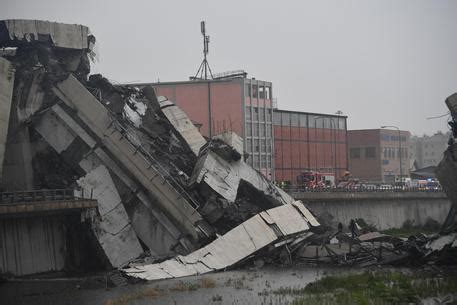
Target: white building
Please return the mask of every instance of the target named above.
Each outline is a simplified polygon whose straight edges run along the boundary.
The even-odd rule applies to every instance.
[[[431,136],[425,135],[420,137],[416,136],[412,136],[410,139],[410,158],[412,165],[412,170],[419,169],[430,166],[437,166],[441,159],[442,159],[443,153],[446,150],[448,141],[450,136],[450,132],[445,133],[445,134],[439,131],[437,133]]]

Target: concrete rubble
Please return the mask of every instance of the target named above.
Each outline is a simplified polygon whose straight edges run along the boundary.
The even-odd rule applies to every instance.
[[[455,234],[429,237],[417,236],[405,240],[374,232],[366,231],[350,234],[316,219],[301,201],[297,201],[245,162],[244,140],[233,132],[226,132],[209,139],[204,138],[184,112],[166,97],[157,97],[152,87],[139,88],[112,84],[100,74],[90,75],[90,60],[94,58],[95,38],[85,26],[34,20],[0,20],[0,190],[76,189],[80,197],[98,199],[98,209],[88,215],[91,236],[85,239],[99,258],[110,268],[118,268],[128,277],[150,280],[206,273],[254,262],[289,264],[294,263],[326,263],[349,265],[387,264],[413,258],[422,260],[435,259],[445,251],[455,249],[457,244]],[[456,174],[457,144],[453,143],[445,158],[453,164],[442,169],[443,176]],[[457,197],[457,176],[445,189],[456,207]],[[455,118],[456,99],[454,95],[448,104]],[[455,212],[449,221],[448,228],[455,224]]]

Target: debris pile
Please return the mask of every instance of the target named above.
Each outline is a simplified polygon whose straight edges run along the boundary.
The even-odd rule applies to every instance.
[[[141,257],[149,261],[157,261],[176,256],[190,264],[202,261],[209,271],[231,266],[267,246],[285,238],[294,238],[320,225],[300,201],[296,201],[244,162],[246,157],[242,138],[228,131],[211,139],[205,139],[184,112],[165,97],[156,97],[153,87],[138,88],[114,85],[101,75],[90,75],[90,59],[95,56],[93,49],[95,38],[85,26],[30,20],[6,20],[0,22],[1,69],[0,84],[2,91],[0,103],[2,107],[0,149],[2,179],[1,187],[5,190],[76,188],[82,197],[92,197],[98,200],[98,211],[86,216],[104,259],[109,266],[119,268]],[[228,244],[239,245],[244,251],[226,248]],[[226,260],[222,259],[222,252],[226,252]],[[292,215],[296,221],[290,222]]]

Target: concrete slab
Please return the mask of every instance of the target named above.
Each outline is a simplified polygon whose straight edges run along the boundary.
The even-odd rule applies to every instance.
[[[44,113],[41,119],[34,126],[35,128],[40,134],[59,154],[63,151],[66,150],[75,139],[76,135],[70,131],[60,119],[52,112],[48,112]]]
[[[127,268],[122,270],[129,276],[149,280],[153,280],[174,277],[178,277],[205,273],[224,269],[229,267],[251,255],[268,245],[273,243],[279,239],[269,223],[265,222],[261,216],[257,214],[231,230],[204,247],[186,256],[179,256],[170,260],[157,264],[152,264]],[[280,229],[285,238],[293,236],[306,231],[308,227],[308,222],[299,211],[290,205],[283,205],[266,211],[265,212],[270,215],[272,220]],[[291,217],[294,221],[290,221]]]
[[[121,201],[120,197],[109,173],[107,169],[104,165],[99,165],[85,176],[79,179],[77,183],[84,191],[84,196],[91,196],[98,201],[98,210],[101,217],[100,222],[93,222],[94,227],[93,230],[108,259],[113,267],[120,267],[132,260],[140,256],[143,251],[132,227],[128,216]]]
[[[149,156],[144,155],[126,136],[124,130],[120,130],[114,118],[110,116],[106,108],[74,77],[71,74],[67,79],[57,84],[53,90],[56,95],[69,106],[75,110],[78,116],[91,130],[99,139],[104,148],[108,150],[148,192],[151,197],[155,199],[157,203],[163,211],[166,211],[167,215],[175,221],[175,225],[179,227],[196,240],[197,240],[203,235],[210,235],[213,233],[208,231],[209,225],[201,225],[206,222],[196,210],[194,205],[184,190],[179,190],[175,187],[171,185],[168,179],[175,179],[166,172],[162,171],[150,160]]]
[[[158,101],[160,105],[160,109],[164,115],[175,129],[176,131],[187,144],[193,153],[198,156],[201,147],[205,145],[207,141],[205,139],[200,133],[185,112],[166,98],[162,96],[158,96]]]
[[[4,58],[0,57],[0,185],[2,181],[3,164],[5,153],[7,137],[9,122],[10,113],[12,101],[12,95],[14,86],[15,72],[11,62],[10,62]]]
[[[90,45],[88,40],[89,32],[88,27],[75,24],[68,24],[37,20],[14,19],[1,21],[4,25],[7,33],[1,33],[0,37],[8,37],[10,41],[15,40],[23,42],[50,41],[54,46],[63,48],[78,49],[88,49]],[[0,41],[3,43],[6,41]]]

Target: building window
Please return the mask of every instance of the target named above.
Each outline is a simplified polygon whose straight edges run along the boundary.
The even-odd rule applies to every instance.
[[[266,109],[266,122],[271,122],[272,120],[272,109]]]
[[[325,117],[321,120],[323,120],[323,128],[329,129],[330,127],[331,129],[331,119],[327,117]]]
[[[383,153],[384,159],[387,159],[388,157],[388,149],[384,147],[383,149]]]
[[[259,168],[259,155],[253,155],[253,167],[257,169]]]
[[[264,99],[265,97],[265,87],[263,86],[259,86],[259,98]]]
[[[368,158],[373,159],[371,158],[376,158],[376,151],[375,147],[366,147],[365,150],[365,157]]]
[[[265,137],[265,125],[261,124],[259,128],[260,132],[259,136],[261,137]]]
[[[252,126],[249,122],[248,124],[246,124],[245,132],[247,137],[248,137],[252,136],[252,132],[251,127]]]
[[[251,85],[249,84],[245,84],[245,96],[247,97],[251,97]]]
[[[266,86],[265,89],[265,98],[269,100],[271,99],[271,88],[270,86]]]
[[[267,139],[266,142],[266,148],[268,153],[271,153],[272,149],[271,144],[271,139]]]
[[[273,122],[274,124],[279,126],[280,124],[281,126],[281,113],[279,112],[273,112]]]
[[[291,126],[296,127],[300,126],[299,125],[299,114],[295,113],[291,113]]]
[[[258,153],[259,151],[259,139],[254,139],[254,152]]]
[[[253,98],[257,98],[258,96],[258,87],[257,85],[253,85],[252,88],[252,96]]]
[[[305,114],[300,114],[300,122],[299,126],[302,127],[307,127],[307,115]]]
[[[267,138],[271,138],[272,134],[272,125],[268,124],[266,126],[266,136]]]
[[[259,121],[261,122],[265,122],[265,108],[259,108]]]
[[[258,124],[253,124],[253,137],[258,137],[259,135],[259,128]]]
[[[353,159],[360,159],[361,155],[361,151],[360,148],[350,148],[350,158]]]
[[[254,110],[253,113],[253,121],[258,121],[259,119],[259,109],[258,107],[254,107],[253,110]]]
[[[246,142],[246,151],[250,153],[252,150],[252,141],[251,139],[247,139]]]
[[[338,128],[341,130],[345,130],[346,128],[345,123],[345,119],[343,118],[339,118],[337,119],[338,121]]]
[[[316,123],[316,121],[315,116],[311,115],[309,115],[308,118],[308,127],[311,128],[317,128]]]
[[[290,113],[283,112],[282,115],[282,126],[290,126]]]
[[[251,120],[251,107],[247,106],[246,108],[245,106],[245,112],[246,120],[249,121]]]
[[[390,136],[386,134],[381,134],[381,140],[384,141],[390,141]]]
[[[261,139],[260,142],[260,152],[266,152],[266,141],[263,139]]]

